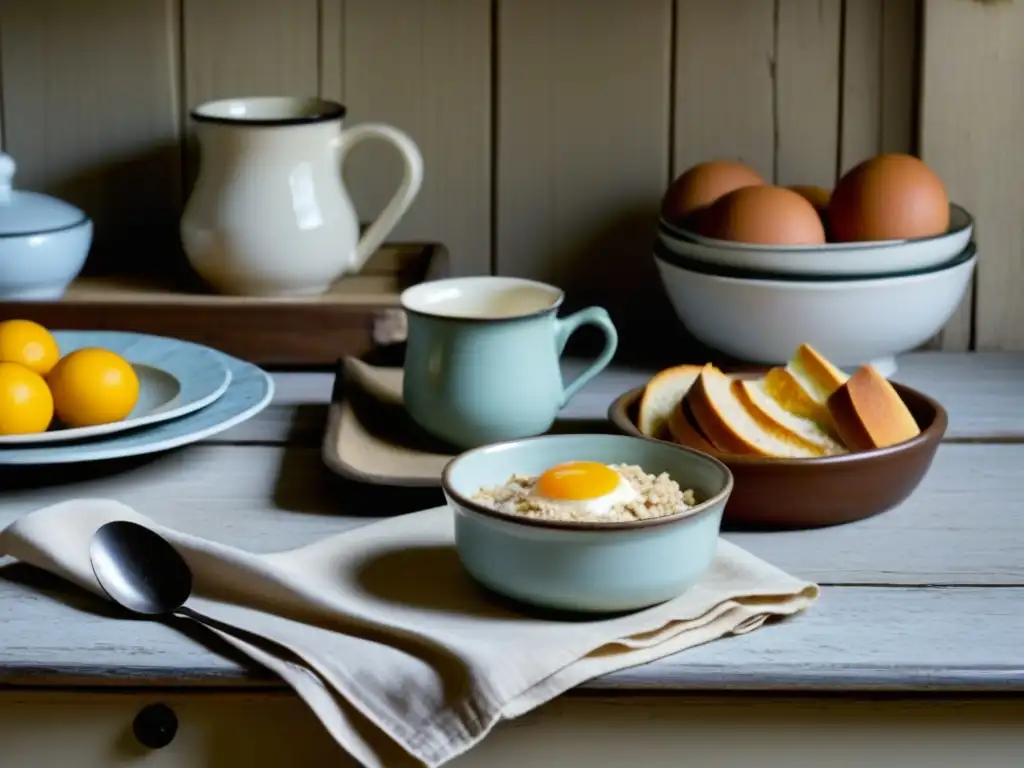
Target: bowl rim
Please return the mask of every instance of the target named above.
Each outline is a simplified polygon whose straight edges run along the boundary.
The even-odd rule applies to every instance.
[[[663,441],[664,445],[690,455],[715,467],[724,476],[725,484],[721,490],[709,498],[691,507],[672,514],[642,520],[611,522],[564,521],[532,518],[512,515],[491,508],[472,500],[454,488],[449,476],[458,462],[484,451],[508,448],[512,446],[580,436],[575,434],[560,435],[540,435],[493,443],[467,450],[450,460],[442,470],[441,479],[442,490],[458,504],[475,513],[515,525],[553,530],[591,532],[613,532],[638,531],[669,524],[708,513],[717,505],[726,501],[734,489],[734,479],[731,471],[725,463],[716,457],[689,447]],[[607,437],[631,441],[646,438],[619,432],[599,435],[587,435],[587,437]]]
[[[758,269],[719,262],[709,261],[677,253],[659,239],[654,243],[653,250],[654,257],[688,272],[738,280],[776,281],[790,283],[847,283],[908,278],[934,274],[953,269],[977,256],[977,243],[972,239],[957,253],[935,264],[887,272],[839,273],[829,273],[794,271],[787,272],[770,269]]]
[[[978,262],[977,245],[972,239],[961,253],[949,260],[933,267],[891,275],[841,276],[808,276],[773,273],[759,273],[767,276],[740,276],[718,274],[713,264],[706,270],[689,269],[662,255],[659,248],[660,244],[656,244],[653,254],[655,262],[687,274],[710,280],[728,284],[782,288],[792,290],[837,291],[859,290],[908,285],[925,282],[962,268],[973,268]]]
[[[951,201],[949,204],[951,213],[955,210],[966,219],[961,226],[948,228],[946,232],[940,234],[910,238],[875,241],[862,241],[840,242],[804,245],[778,246],[762,244],[737,242],[708,237],[669,221],[659,214],[657,222],[658,230],[675,238],[682,237],[690,242],[712,248],[755,251],[767,251],[785,253],[813,252],[821,250],[835,252],[864,250],[878,248],[898,247],[913,244],[932,242],[945,238],[959,235],[966,231],[972,231],[975,224],[974,217],[965,207]]]
[[[715,452],[706,455],[737,466],[785,466],[814,467],[847,465],[874,459],[880,459],[914,449],[938,439],[940,442],[948,427],[948,412],[939,402],[925,393],[895,381],[891,383],[898,393],[908,392],[926,403],[935,413],[932,423],[913,438],[887,447],[828,456],[804,458],[792,458],[730,454]],[[628,408],[642,397],[645,386],[639,386],[622,393],[608,406],[607,415],[609,421],[621,430],[626,430],[622,422],[627,423],[632,432],[623,432],[628,436],[675,445],[673,442],[643,435],[628,416]]]

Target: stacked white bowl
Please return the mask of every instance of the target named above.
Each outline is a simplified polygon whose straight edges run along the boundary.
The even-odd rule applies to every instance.
[[[667,294],[680,320],[698,340],[741,361],[768,364],[784,364],[801,343],[810,343],[827,358],[846,369],[871,362],[886,376],[895,370],[895,357],[921,346],[944,327],[966,293],[977,260],[971,215],[959,205],[952,205],[948,232],[932,237],[876,242],[848,242],[786,247],[750,244],[710,239],[660,218],[654,257]]]

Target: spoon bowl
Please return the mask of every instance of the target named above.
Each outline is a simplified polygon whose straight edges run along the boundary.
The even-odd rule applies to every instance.
[[[102,589],[113,601],[134,612],[147,615],[169,614],[180,610],[191,594],[193,581],[192,573],[185,561],[173,546],[161,536],[145,526],[127,521],[113,521],[100,527],[91,539],[89,551],[93,571]]]

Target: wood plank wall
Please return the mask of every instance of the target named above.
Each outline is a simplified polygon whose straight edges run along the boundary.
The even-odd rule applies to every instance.
[[[917,0],[315,0],[0,0],[0,142],[18,161],[17,185],[58,194],[86,208],[97,220],[97,244],[89,269],[164,269],[180,258],[176,223],[198,163],[187,116],[189,107],[214,97],[276,93],[319,94],[348,104],[351,123],[370,119],[390,122],[409,132],[422,147],[427,169],[423,192],[393,238],[440,240],[449,246],[457,273],[497,272],[552,280],[568,288],[578,303],[601,301],[639,331],[670,317],[648,256],[657,201],[671,177],[697,161],[722,156],[742,158],[779,183],[831,184],[842,170],[879,151],[917,151],[921,9]],[[1021,246],[1016,128],[1023,108],[1014,79],[1023,57],[1024,3],[930,0],[924,19],[922,152],[946,178],[954,197],[978,214],[983,253],[975,308],[967,303],[939,341],[944,348],[993,347],[1024,348],[1024,312],[1015,301],[1024,284],[1018,253]],[[399,165],[386,147],[371,147],[354,154],[345,175],[361,217],[371,219],[398,183]]]

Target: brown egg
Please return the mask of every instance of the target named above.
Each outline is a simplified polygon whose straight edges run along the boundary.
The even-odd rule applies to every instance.
[[[826,210],[829,204],[831,195],[831,191],[819,186],[807,185],[792,185],[787,188],[799,194],[812,204],[812,206],[820,212]]]
[[[903,154],[883,154],[859,164],[842,177],[833,192],[827,212],[831,237],[836,241],[873,241],[932,236],[947,231],[949,224],[949,199],[944,185],[940,178],[918,158]]]
[[[725,194],[744,187],[764,185],[765,181],[754,169],[740,162],[723,160],[717,160],[701,163],[692,167],[676,179],[668,189],[662,200],[662,216],[669,221],[696,226],[693,215],[713,203]]]
[[[753,244],[787,245],[821,244],[825,242],[825,233],[821,218],[813,206],[797,192],[781,187],[765,185],[738,189],[720,198],[702,218],[702,234],[720,239]]]

